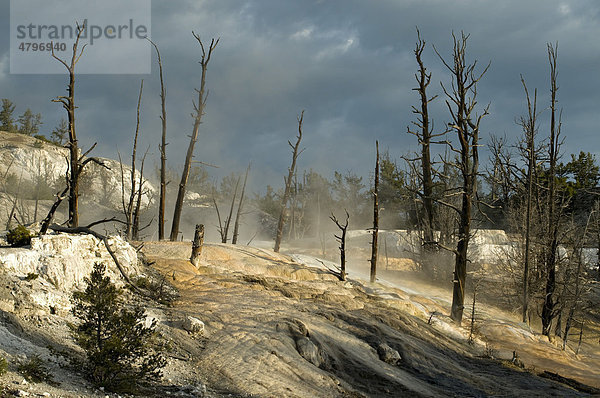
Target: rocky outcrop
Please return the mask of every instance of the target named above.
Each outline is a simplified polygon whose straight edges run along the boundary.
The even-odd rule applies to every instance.
[[[103,242],[90,235],[71,235],[70,234],[51,234],[32,238],[31,248],[0,248],[0,267],[23,278],[29,275],[37,275],[51,284],[57,289],[63,291],[72,291],[73,288],[80,287],[84,278],[90,274],[95,264],[99,262],[107,264],[107,275],[118,284],[123,280],[105,247]],[[109,242],[125,272],[132,276],[140,273],[140,267],[136,250],[120,237],[110,237]]]
[[[53,201],[53,195],[64,187],[67,167],[68,149],[28,136],[0,131],[0,175],[13,182],[11,186],[0,188],[8,191],[0,200],[5,201],[11,201],[14,196],[30,201],[36,198],[43,201]],[[80,180],[80,192],[82,200],[87,200],[98,204],[107,209],[120,210],[122,206],[122,189],[121,166],[118,161],[105,158],[99,158],[108,168],[103,167],[92,162],[86,166]],[[157,190],[148,180],[144,179],[144,194],[142,198],[143,207],[147,206],[157,194]],[[131,168],[124,163],[123,168],[123,181],[126,196],[130,195],[127,188],[131,186]],[[0,213],[0,220],[5,220],[8,215]],[[26,203],[28,207],[33,207],[32,203]],[[34,212],[30,209],[26,209],[29,214]],[[0,208],[10,206],[0,204]]]

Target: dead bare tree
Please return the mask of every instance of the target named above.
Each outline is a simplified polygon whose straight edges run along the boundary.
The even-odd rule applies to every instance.
[[[341,235],[334,235],[337,240],[340,244],[339,248],[340,252],[340,273],[338,277],[342,281],[346,281],[346,236],[347,230],[349,223],[349,215],[348,210],[344,209],[346,216],[344,224],[339,221],[333,213],[331,214],[330,218],[336,225],[341,231]]]
[[[535,168],[537,163],[537,151],[535,145],[535,138],[537,131],[536,123],[537,115],[537,88],[534,92],[533,103],[532,103],[524,78],[520,78],[525,91],[526,96],[528,113],[526,117],[521,117],[520,123],[524,132],[526,144],[524,150],[527,160],[526,185],[527,195],[526,202],[524,258],[522,302],[522,322],[528,322],[529,282],[530,256],[532,213],[533,191],[534,180],[533,180]]]
[[[159,149],[161,157],[160,164],[160,188],[159,205],[158,236],[159,240],[163,240],[165,235],[165,227],[164,229],[165,219],[166,193],[166,188],[167,184],[166,179],[166,145],[167,147],[166,138],[167,127],[166,116],[166,93],[163,75],[163,69],[160,52],[157,45],[152,40],[148,39],[154,47],[156,51],[158,60],[161,89],[160,95],[161,101],[161,128],[162,126],[161,143]]]
[[[125,234],[128,240],[132,239],[133,220],[134,206],[136,197],[137,189],[136,169],[137,151],[140,121],[140,108],[143,90],[143,78],[141,81],[137,104],[136,119],[136,126],[132,148],[130,178],[130,192],[128,202],[125,201],[125,183],[123,163],[122,164],[120,153],[119,155],[121,174],[121,191],[123,211],[126,223]],[[142,183],[141,176],[140,177],[140,187]]]
[[[249,164],[246,171],[244,180],[238,206],[234,228],[232,239],[232,244],[237,244],[237,242],[239,231],[239,224],[242,212],[244,198],[247,180],[251,165]]]
[[[450,91],[442,83],[442,88],[447,98],[446,103],[453,121],[448,125],[456,132],[460,147],[456,148],[449,142],[450,149],[457,154],[458,159],[454,165],[459,171],[461,178],[460,194],[462,201],[460,208],[449,203],[438,201],[443,205],[449,206],[459,213],[458,240],[455,251],[455,263],[453,283],[453,297],[451,309],[451,318],[460,325],[462,320],[464,308],[464,294],[468,260],[467,255],[469,242],[471,235],[472,205],[477,195],[477,180],[479,161],[478,146],[479,148],[480,124],[483,117],[488,114],[489,105],[478,116],[475,111],[477,92],[477,84],[489,68],[490,64],[479,74],[474,73],[478,61],[468,64],[466,60],[466,47],[469,36],[461,32],[460,39],[453,33],[453,58],[450,63],[446,62],[439,52],[434,48],[440,59],[452,75],[452,83]]]
[[[550,109],[551,111],[550,130],[549,149],[549,170],[547,202],[547,238],[545,262],[546,272],[546,284],[542,314],[542,334],[549,337],[552,321],[557,313],[555,309],[557,302],[554,296],[556,285],[556,258],[558,246],[559,217],[556,207],[557,196],[556,177],[556,169],[560,143],[560,132],[561,128],[560,115],[557,124],[556,105],[556,95],[558,90],[557,83],[557,45],[548,44],[547,46],[550,69],[551,97]]]
[[[427,94],[427,89],[431,81],[431,73],[428,73],[426,68],[422,60],[422,55],[426,42],[421,39],[419,30],[417,28],[417,42],[414,52],[418,67],[418,72],[414,75],[419,87],[412,89],[419,93],[420,99],[420,110],[416,107],[412,106],[412,112],[417,115],[417,121],[411,123],[417,128],[417,132],[407,128],[409,134],[416,136],[421,147],[421,151],[420,155],[416,160],[420,160],[421,170],[418,174],[420,185],[420,189],[415,192],[421,199],[424,211],[424,215],[420,221],[423,235],[423,245],[424,253],[430,253],[436,251],[437,247],[434,235],[434,200],[433,163],[431,157],[430,150],[433,138],[441,136],[446,133],[433,134],[433,128],[430,124],[430,119],[428,107],[429,103],[436,99],[437,95],[429,98]],[[429,259],[424,259],[425,263]]]
[[[238,188],[239,186],[240,178],[238,177],[235,187],[228,216],[225,221],[224,234],[224,238],[222,242],[223,243],[227,243],[228,238],[228,234],[231,221],[233,214],[233,210],[235,206],[235,202],[237,195]]]
[[[217,202],[216,197],[216,189],[213,189],[213,194],[212,198],[215,209],[217,215],[218,223],[218,229],[221,239],[222,243],[226,243],[226,236],[220,213]]]
[[[580,309],[582,302],[582,297],[585,283],[584,279],[585,267],[582,250],[588,237],[589,228],[593,217],[593,211],[591,211],[589,215],[584,229],[582,233],[578,235],[573,250],[573,257],[576,264],[576,269],[572,289],[573,289],[571,301],[567,314],[563,336],[563,344],[562,349],[565,351],[571,327],[574,320],[576,310]],[[580,333],[581,336],[583,328],[583,326]],[[570,287],[566,285],[565,288]]]
[[[292,180],[296,170],[297,159],[304,150],[305,149],[299,150],[302,137],[302,128],[304,109],[298,118],[298,131],[297,140],[294,146],[289,140],[288,143],[292,150],[292,162],[290,167],[288,170],[288,175],[285,179],[285,186],[284,193],[281,204],[281,210],[278,222],[274,251],[279,253],[283,233],[283,229],[285,222],[285,215],[291,190]]]
[[[476,315],[477,293],[479,288],[480,282],[481,281],[478,281],[474,283],[473,289],[472,306],[471,311],[470,324],[468,342],[471,344],[475,343],[474,342],[474,337],[476,330],[476,324],[475,326],[476,319]]]
[[[137,196],[137,201],[133,212],[132,233],[132,240],[139,240],[139,232],[146,228],[150,225],[152,221],[147,225],[141,228],[140,227],[141,211],[142,197],[144,193],[143,189],[144,183],[144,168],[145,160],[149,150],[149,146],[145,152],[142,158],[140,168],[140,173]]]
[[[192,161],[195,143],[197,143],[199,127],[201,123],[208,94],[206,90],[206,77],[207,69],[212,53],[218,44],[220,39],[212,39],[207,52],[199,35],[191,32],[200,45],[202,54],[200,63],[201,65],[201,83],[200,90],[196,89],[198,96],[197,102],[193,102],[194,111],[193,115],[194,119],[194,123],[180,182],[174,210],[170,238],[171,241],[176,241],[178,237],[180,220],[183,208],[183,204]]]
[[[376,275],[378,251],[378,243],[379,221],[379,202],[378,198],[379,192],[379,152],[378,141],[376,141],[376,159],[374,179],[373,200],[373,213],[372,246],[372,250],[370,262],[371,263],[370,272],[370,282],[373,283],[376,281]]]
[[[72,57],[69,63],[56,56],[52,47],[52,57],[64,65],[69,74],[69,82],[67,88],[68,96],[59,96],[52,102],[59,102],[67,112],[68,116],[69,140],[66,146],[69,150],[70,156],[69,168],[67,172],[69,176],[68,182],[69,192],[69,227],[77,227],[79,224],[78,201],[79,193],[79,178],[86,164],[92,161],[105,167],[104,163],[93,157],[85,158],[94,148],[96,144],[92,145],[92,147],[82,155],[79,154],[79,149],[75,126],[75,68],[82,55],[86,45],[84,45],[78,52],[79,41],[85,29],[85,24],[82,26],[77,23],[77,34],[76,39],[73,45]]]

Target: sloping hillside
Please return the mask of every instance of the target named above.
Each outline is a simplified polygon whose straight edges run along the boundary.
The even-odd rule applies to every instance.
[[[393,280],[382,272],[381,282],[371,286],[360,279],[365,269],[353,265],[349,267],[350,280],[342,283],[317,259],[308,255],[286,255],[255,247],[205,244],[199,269],[188,262],[190,243],[146,242],[143,251],[151,267],[139,263],[130,246],[119,239],[111,240],[130,277],[168,281],[178,290],[178,298],[168,307],[128,292],[128,302],[144,305],[150,318],[158,321],[158,331],[170,348],[162,381],[143,394],[148,396],[219,397],[223,396],[298,397],[414,397],[463,396],[468,397],[503,396],[587,396],[594,388],[568,380],[576,389],[535,375],[547,370],[599,387],[596,370],[600,361],[589,352],[579,358],[559,350],[491,308],[482,310],[490,318],[473,345],[467,343],[466,330],[453,325],[446,316],[448,292],[417,282]],[[0,377],[0,385],[12,394],[69,397],[105,396],[105,392],[95,389],[69,362],[69,358],[82,355],[70,337],[67,323],[74,321],[69,311],[69,294],[97,261],[106,262],[115,281],[121,279],[102,243],[90,237],[58,234],[34,240],[31,248],[0,248],[0,354],[10,361],[9,373]],[[59,385],[24,383],[15,365],[38,354]],[[517,350],[524,362],[524,369],[510,362],[510,350]]]
[[[200,372],[207,381],[244,394],[301,397],[324,396],[579,396],[585,394],[538,377],[506,361],[491,360],[492,350],[481,341],[474,345],[468,345],[465,330],[454,327],[444,314],[447,310],[437,296],[441,291],[426,294],[428,287],[414,283],[414,291],[395,288],[389,284],[369,286],[358,280],[339,282],[324,268],[304,267],[289,257],[261,249],[223,245],[207,245],[202,266],[197,271],[186,260],[190,247],[186,244],[148,243],[143,250],[163,274],[171,275],[181,295],[176,308],[199,316],[206,324],[206,333],[201,346],[195,347],[191,355],[197,359]],[[488,325],[499,337],[512,332],[511,338],[498,339],[499,345],[520,343],[515,348],[528,353],[526,367],[538,372],[545,368],[536,366],[561,351],[530,334],[519,335],[520,327],[508,328],[506,320]],[[582,366],[572,357],[561,361],[561,370],[588,383],[597,381],[594,368],[599,362],[597,357]],[[433,323],[428,325],[428,317],[434,310],[439,310]],[[556,371],[551,360],[546,370]],[[355,269],[349,273],[360,277],[360,271]],[[397,351],[398,357],[387,356]]]

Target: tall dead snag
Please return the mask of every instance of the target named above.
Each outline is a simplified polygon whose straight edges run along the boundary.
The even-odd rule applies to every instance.
[[[162,62],[160,53],[157,45],[149,39],[148,39],[154,47],[156,51],[158,60],[161,89],[160,95],[161,103],[161,125],[162,129],[161,142],[159,149],[161,157],[160,164],[160,185],[159,208],[159,217],[158,234],[159,240],[163,240],[165,233],[165,227],[164,229],[165,219],[166,191],[166,145],[167,147],[166,138],[167,125],[166,120],[166,92],[164,83]]]
[[[207,52],[202,41],[201,42],[200,36],[192,32],[193,35],[200,45],[202,54],[200,63],[201,65],[201,83],[200,90],[196,89],[198,96],[197,102],[193,102],[194,112],[194,123],[180,182],[176,201],[174,211],[170,236],[170,241],[176,241],[179,234],[179,228],[186,188],[192,161],[195,143],[197,143],[199,127],[201,123],[208,94],[206,91],[206,79],[207,67],[213,51],[218,44],[219,39],[212,39]]]
[[[408,127],[408,133],[416,136],[421,146],[421,152],[419,157],[421,168],[419,175],[421,190],[417,191],[417,195],[421,197],[424,213],[424,217],[420,218],[420,222],[423,235],[423,248],[425,253],[430,253],[436,250],[437,246],[435,241],[434,232],[434,204],[433,191],[434,187],[432,173],[432,164],[430,152],[430,148],[433,138],[444,134],[433,134],[430,124],[430,119],[428,109],[428,104],[437,98],[437,95],[430,98],[427,95],[427,89],[431,80],[431,73],[427,73],[427,70],[422,61],[422,55],[426,42],[421,39],[419,30],[417,28],[417,42],[414,52],[418,67],[418,72],[414,75],[419,87],[412,89],[419,93],[420,99],[420,109],[412,106],[412,112],[417,115],[417,121],[412,123],[417,129],[417,131],[413,131]]]
[[[572,293],[572,297],[566,319],[563,337],[563,344],[562,349],[565,351],[571,327],[574,320],[576,310],[581,310],[581,309],[585,287],[585,277],[584,279],[585,269],[583,250],[585,243],[588,239],[588,234],[593,215],[593,209],[589,215],[584,229],[577,239],[573,249],[573,257],[575,258],[576,266],[574,285],[574,290]],[[583,326],[580,331],[580,343],[582,338]]]
[[[537,130],[536,124],[537,112],[537,88],[534,92],[533,104],[532,104],[525,80],[521,76],[521,81],[525,91],[528,109],[528,113],[526,117],[522,117],[519,124],[522,126],[526,140],[524,151],[527,158],[526,186],[527,192],[526,205],[524,259],[522,302],[522,321],[526,323],[528,319],[529,285],[530,252],[531,238],[532,204],[533,198],[533,176],[537,161],[537,154],[535,146],[535,137]]]
[[[237,244],[238,235],[239,233],[239,223],[242,212],[243,203],[248,175],[251,165],[249,164],[246,171],[244,180],[238,206],[232,239],[232,244]]]
[[[136,120],[136,126],[133,143],[132,152],[132,157],[130,175],[131,185],[129,199],[126,204],[125,201],[124,172],[122,162],[121,163],[122,198],[123,209],[126,223],[126,229],[125,233],[128,240],[132,240],[133,219],[134,207],[137,190],[136,175],[135,176],[136,168],[137,146],[139,133],[140,117],[140,108],[143,90],[143,78],[141,82],[137,105]],[[140,186],[141,184],[141,176],[140,178]]]
[[[371,263],[370,276],[370,282],[373,283],[376,281],[376,270],[377,266],[378,246],[379,215],[379,203],[378,199],[379,179],[379,156],[378,141],[376,141],[376,160],[374,180],[373,199],[374,206],[373,215],[373,227],[372,234],[373,232],[372,243],[372,253],[370,263]]]
[[[300,144],[302,137],[302,128],[304,109],[298,119],[298,132],[296,144],[294,146],[289,140],[288,143],[292,150],[292,162],[290,167],[288,170],[288,175],[285,179],[285,189],[281,204],[281,210],[278,222],[274,251],[279,253],[283,233],[283,229],[285,222],[285,215],[291,189],[293,177],[295,174],[297,159],[304,150],[299,150]]]
[[[560,143],[560,119],[557,124],[556,117],[557,71],[557,47],[548,43],[548,56],[550,67],[551,99],[550,109],[551,111],[549,153],[548,161],[549,165],[547,204],[548,217],[547,222],[547,237],[545,261],[546,275],[546,284],[543,308],[542,309],[542,334],[549,337],[552,321],[556,315],[555,309],[557,302],[554,296],[556,285],[556,255],[558,247],[558,236],[559,218],[556,211],[556,168]]]
[[[139,232],[149,226],[150,226],[151,222],[147,225],[141,228],[140,229],[141,210],[142,198],[144,191],[143,192],[144,182],[144,168],[145,160],[149,151],[149,147],[148,147],[142,158],[140,169],[140,174],[138,188],[137,197],[137,201],[133,212],[132,235],[132,240],[139,240]]]
[[[51,101],[61,103],[63,107],[67,112],[68,116],[69,142],[66,145],[69,149],[70,154],[68,175],[69,201],[69,218],[68,223],[70,227],[77,227],[79,224],[78,203],[79,191],[79,177],[85,166],[88,162],[93,161],[104,166],[104,164],[97,159],[84,157],[95,147],[95,143],[87,152],[80,156],[78,143],[75,126],[75,67],[81,57],[86,46],[85,44],[78,52],[79,41],[85,29],[85,23],[82,27],[77,23],[77,34],[76,39],[73,45],[72,57],[69,63],[55,55],[54,51],[52,46],[52,57],[64,65],[69,74],[69,82],[67,88],[68,96],[59,96]]]
[[[212,198],[218,220],[218,229],[221,239],[222,243],[226,243],[226,238],[227,240],[225,233],[218,206],[216,198],[216,189],[213,189],[213,194]]]
[[[227,218],[225,221],[224,236],[222,242],[223,243],[227,243],[228,238],[228,234],[231,221],[233,214],[233,210],[235,205],[235,201],[237,196],[238,187],[239,187],[240,178],[238,177],[236,183],[232,200],[229,213]]]
[[[339,248],[340,252],[340,271],[339,278],[342,282],[346,280],[346,236],[347,230],[349,223],[349,212],[345,209],[346,218],[344,224],[340,223],[333,213],[331,214],[330,218],[336,225],[341,231],[341,235],[334,235],[340,244]]]
[[[456,323],[461,324],[464,307],[464,294],[468,260],[467,253],[471,232],[472,205],[477,193],[477,178],[479,162],[478,151],[479,144],[480,124],[483,116],[487,115],[489,106],[485,108],[482,114],[477,115],[475,111],[477,91],[477,84],[489,68],[490,64],[479,74],[475,76],[476,61],[468,65],[466,59],[466,46],[469,36],[462,33],[460,39],[453,34],[453,60],[448,64],[438,52],[441,61],[452,74],[451,92],[442,83],[442,88],[447,98],[446,103],[453,122],[448,126],[456,131],[460,147],[456,148],[449,143],[450,149],[456,153],[457,161],[453,165],[458,169],[461,179],[460,192],[462,203],[460,208],[449,203],[443,203],[457,211],[459,215],[458,238],[457,247],[455,251],[455,265],[453,283],[453,297],[450,316]]]
[[[197,268],[199,261],[204,240],[204,224],[197,224],[195,228],[195,232],[190,260],[191,263]]]

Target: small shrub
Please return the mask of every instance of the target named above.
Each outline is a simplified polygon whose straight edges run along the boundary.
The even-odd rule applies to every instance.
[[[490,359],[494,359],[497,357],[497,353],[496,350],[493,345],[486,341],[485,343],[484,356],[486,358]]]
[[[30,273],[27,274],[25,278],[25,281],[31,281],[37,279],[39,276],[39,274],[30,272]]]
[[[13,247],[17,247],[29,245],[31,241],[32,235],[28,229],[21,225],[20,225],[15,228],[9,231],[6,238],[8,243]]]
[[[49,371],[48,371],[40,357],[34,354],[29,360],[18,365],[17,371],[22,374],[27,381],[36,383],[45,382],[52,384],[53,382],[53,377]]]
[[[7,372],[8,368],[8,364],[5,358],[1,356],[0,357],[0,376]]]
[[[76,342],[84,349],[86,356],[85,372],[92,382],[111,391],[133,392],[141,382],[147,380],[158,380],[161,376],[161,369],[167,363],[155,344],[156,338],[155,321],[148,327],[144,326],[145,315],[142,307],[136,307],[132,310],[125,308],[120,298],[121,292],[114,286],[109,277],[104,276],[105,268],[104,264],[96,264],[89,278],[84,279],[87,286],[84,292],[74,292],[72,313],[82,322],[72,328]]]
[[[36,144],[40,141],[48,143],[52,143],[52,141],[48,139],[45,135],[41,134],[35,134],[34,136],[38,141],[37,140]],[[40,143],[41,145],[41,142]]]
[[[10,388],[6,385],[0,385],[0,398],[11,398],[16,396],[17,392],[18,391]]]
[[[152,275],[148,276],[140,276],[134,282],[137,287],[146,291],[149,297],[153,299],[160,304],[168,306],[171,306],[173,302],[177,297],[177,291],[168,282],[165,276],[161,275]]]

